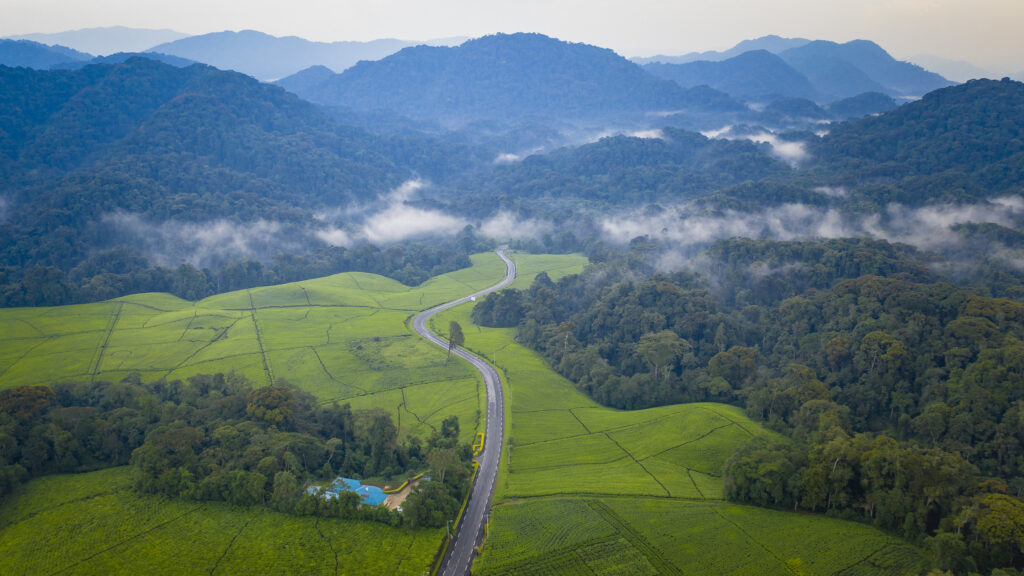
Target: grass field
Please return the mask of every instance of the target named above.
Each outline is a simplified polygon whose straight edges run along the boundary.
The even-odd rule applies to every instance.
[[[621,411],[599,406],[557,374],[535,353],[514,343],[514,330],[476,327],[470,319],[471,304],[441,314],[433,322],[442,334],[452,319],[462,324],[467,347],[492,360],[503,374],[506,393],[506,441],[488,536],[476,573],[489,574],[913,574],[922,571],[922,551],[868,526],[820,517],[734,505],[722,501],[722,471],[736,445],[755,436],[772,435],[734,406],[707,403],[667,406],[644,410]]]
[[[364,273],[346,273],[313,280],[221,294],[193,303],[165,294],[141,294],[88,305],[0,310],[0,388],[74,380],[118,380],[135,371],[145,379],[184,379],[195,374],[234,371],[242,373],[259,385],[286,380],[314,394],[322,401],[350,402],[354,409],[381,409],[389,412],[403,434],[429,435],[447,415],[458,415],[464,441],[472,441],[477,429],[477,412],[483,399],[476,372],[460,361],[446,362],[445,352],[416,336],[406,323],[415,312],[489,286],[502,277],[505,266],[495,254],[474,255],[472,267],[434,278],[415,288],[383,277]],[[528,274],[544,269],[580,269],[584,260],[577,256],[527,256],[522,257]]]
[[[445,361],[445,352],[414,335],[407,322],[417,311],[489,286],[502,278],[505,266],[495,254],[473,256],[474,267],[440,276],[412,289],[380,276],[355,273],[218,295],[193,304],[166,294],[142,294],[90,305],[0,310],[0,388],[71,380],[118,379],[137,371],[146,381],[233,370],[246,374],[259,385],[286,379],[325,401],[349,402],[356,409],[389,410],[402,432],[428,436],[447,415],[459,415],[463,441],[472,441],[480,424],[477,413],[483,399],[477,373],[459,360]],[[428,569],[442,541],[442,531],[397,530],[377,523],[311,519],[278,514],[264,509],[141,497],[130,490],[129,470],[116,469],[86,474],[47,477],[31,482],[0,507],[0,575],[37,574],[421,574]],[[584,258],[521,255],[520,262],[532,274],[549,266],[566,272],[583,268]]]
[[[418,576],[428,569],[443,536],[444,530],[393,528],[373,522],[289,516],[258,507],[247,508],[218,503],[201,503],[139,495],[130,488],[130,470],[123,467],[85,474],[47,477],[33,481],[0,506],[0,572],[4,576],[47,574],[89,575],[124,574],[242,574],[405,574]]]

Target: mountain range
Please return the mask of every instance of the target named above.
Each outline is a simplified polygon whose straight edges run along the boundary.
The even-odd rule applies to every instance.
[[[337,72],[343,71],[362,60],[377,60],[394,53],[403,48],[421,43],[394,39],[382,39],[365,42],[314,42],[293,36],[277,37],[251,30],[244,30],[238,32],[226,31],[182,38],[152,47],[150,51],[176,56],[208,64],[222,69],[238,71],[265,81],[280,79],[312,66],[323,66]],[[431,41],[426,44],[444,45],[461,42],[461,39]]]
[[[898,98],[914,98],[953,83],[914,64],[895,60],[877,44],[862,39],[841,44],[825,41],[801,41],[798,45],[775,53],[767,49],[750,50],[724,59],[693,61],[686,63],[653,62],[645,64],[646,70],[687,87],[705,84],[740,98],[757,101],[769,100],[780,97],[813,99],[819,102],[830,102],[868,92],[882,93]],[[778,48],[785,45],[778,42],[761,42]]]
[[[672,64],[683,64],[698,61],[708,61],[715,62],[729,59],[749,51],[762,50],[777,54],[786,50],[800,47],[812,41],[802,38],[786,38],[775,35],[769,35],[753,39],[743,40],[731,48],[724,51],[715,51],[693,52],[678,56],[660,55],[649,57],[640,57],[631,59],[639,64],[644,65],[656,62]]]
[[[122,52],[142,52],[154,46],[187,37],[188,34],[166,29],[152,29],[132,28],[120,26],[81,29],[54,33],[37,33],[14,36],[10,39],[23,39],[49,45],[63,45],[79,51],[102,56]]]
[[[20,40],[0,39],[0,65],[12,67],[25,67],[39,69],[48,69],[54,66],[71,62],[86,62],[94,57],[90,54],[83,53],[63,46],[51,46],[28,40]]]
[[[159,221],[170,219],[205,220],[226,217],[254,220],[264,216],[286,221],[301,213],[301,206],[342,205],[381,194],[411,175],[411,170],[397,167],[391,159],[400,156],[388,144],[360,130],[339,125],[317,107],[275,87],[243,75],[198,65],[181,69],[137,56],[117,65],[96,65],[73,71],[40,71],[0,67],[0,181],[6,207],[1,257],[4,263],[23,261],[68,267],[84,255],[59,238],[74,235],[71,246],[88,247],[99,241],[102,216],[122,211]]]
[[[525,118],[584,119],[684,110],[742,111],[746,108],[724,94],[713,90],[689,90],[654,76],[610,50],[587,45],[564,42],[538,34],[498,34],[469,41],[457,47],[412,46],[376,62],[364,61],[340,74],[327,77],[320,68],[280,81],[304,98],[325,105],[340,105],[359,110],[385,109],[417,119],[435,119],[456,124],[482,119],[521,119]]]

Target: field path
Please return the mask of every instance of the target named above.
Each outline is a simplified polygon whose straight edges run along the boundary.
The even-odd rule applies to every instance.
[[[479,371],[485,382],[487,394],[487,413],[484,452],[476,459],[479,465],[469,499],[462,516],[457,522],[452,540],[443,559],[440,572],[441,576],[461,576],[469,574],[476,546],[482,537],[484,523],[489,512],[499,465],[504,433],[504,398],[501,382],[495,370],[481,358],[461,348],[455,348],[454,354],[464,359]],[[486,289],[453,301],[436,306],[417,315],[413,321],[413,327],[418,334],[442,348],[448,349],[448,342],[428,329],[429,319],[436,313],[473,300],[477,297],[505,287],[516,279],[516,266],[504,253],[504,248],[495,252],[506,264],[506,276],[502,281]]]

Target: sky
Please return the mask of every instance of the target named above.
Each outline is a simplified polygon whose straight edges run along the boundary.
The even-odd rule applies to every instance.
[[[965,60],[995,71],[1024,71],[1024,34],[1019,33],[1024,19],[1024,0],[498,0],[249,0],[243,3],[232,0],[0,0],[0,36],[117,25],[141,28],[168,28],[192,35],[225,30],[255,29],[278,36],[294,35],[318,41],[387,39],[424,40],[459,36],[474,37],[497,32],[538,32],[569,41],[584,42],[612,49],[627,57],[727,49],[742,40],[771,34],[838,41],[860,38],[876,41],[898,58],[905,59],[918,54],[931,54],[954,60]]]

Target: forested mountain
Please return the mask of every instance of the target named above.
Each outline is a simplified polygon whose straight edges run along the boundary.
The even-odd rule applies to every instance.
[[[775,52],[764,49],[752,49],[724,59],[719,58],[681,63],[655,62],[647,63],[644,68],[655,75],[672,80],[686,88],[705,84],[743,100],[766,101],[779,98],[802,98],[824,103],[856,96],[865,93],[881,93],[897,97],[918,97],[930,91],[950,85],[950,81],[910,63],[897,61],[878,45],[870,41],[858,40],[842,44],[824,41],[806,42]],[[786,45],[776,43],[776,48]]]
[[[464,261],[468,246],[448,255],[408,247],[375,262],[372,252],[349,254],[342,248],[304,260],[301,256],[328,247],[315,233],[325,227],[313,217],[316,211],[372,202],[414,174],[436,175],[436,170],[459,170],[447,144],[420,139],[382,139],[336,122],[322,110],[282,90],[245,76],[200,65],[178,68],[143,58],[132,58],[119,65],[92,65],[76,71],[44,71],[0,67],[0,217],[0,279],[7,304],[60,303],[141,290],[172,290],[175,274],[145,272],[158,263],[175,266],[181,261],[150,261],[145,246],[155,239],[171,244],[193,241],[203,254],[212,250],[237,263],[258,257],[248,244],[275,246],[260,259],[290,252],[293,260],[276,272],[268,275],[257,262],[249,262],[248,283],[264,283],[299,274],[321,275],[350,266],[391,274],[405,269],[405,281],[417,282]],[[403,262],[405,250],[420,253],[419,263]],[[203,286],[224,286],[213,271]],[[96,287],[77,292],[93,278],[102,279]]]
[[[321,104],[342,105],[361,110],[386,109],[418,119],[437,119],[460,123],[478,119],[552,118],[591,119],[621,116],[638,113],[687,109],[742,110],[740,105],[725,99],[710,100],[703,92],[687,91],[675,84],[655,77],[610,50],[582,44],[571,44],[536,34],[500,34],[469,41],[458,47],[411,47],[377,62],[363,62],[314,88],[303,90],[299,95]]]
[[[460,202],[467,208],[494,209],[494,205],[511,208],[536,208],[539,202],[562,208],[568,199],[589,206],[635,206],[650,202],[680,202],[746,181],[787,178],[791,169],[755,143],[707,138],[699,134],[665,127],[652,137],[614,136],[575,148],[564,148],[548,154],[531,156],[518,163],[499,167],[476,178],[463,188],[474,191]]]
[[[966,175],[977,185],[994,192],[1019,188],[1024,182],[1024,138],[1024,84],[1012,81],[977,80],[930,93],[923,98],[881,115],[835,125],[825,137],[810,144],[810,150],[828,173],[841,178],[899,178],[913,176],[928,177]],[[934,196],[938,189],[919,191]]]
[[[686,88],[705,84],[744,100],[769,100],[782,97],[813,99],[817,98],[817,91],[807,78],[793,68],[778,56],[765,50],[752,50],[722,61],[697,61],[683,64],[655,63],[645,64],[644,69],[660,77],[672,80]]]
[[[91,55],[61,46],[51,46],[27,40],[16,40],[0,39],[0,65],[12,67],[24,67],[45,70],[61,64],[72,62],[82,62],[92,59]]]
[[[393,39],[383,39],[366,42],[314,42],[293,36],[277,37],[253,30],[227,31],[187,37],[151,47],[149,51],[172,55],[207,64],[226,70],[234,70],[268,81],[283,78],[306,68],[317,65],[339,72],[351,67],[361,60],[377,60],[417,43]]]
[[[139,57],[157,61],[177,67],[185,67],[198,63],[194,61],[170,55],[152,52],[119,52],[103,56],[98,56],[89,60],[81,61],[68,62],[52,66],[50,69],[67,69],[71,70],[80,69],[88,65],[95,64],[121,64],[134,57]]]
[[[881,92],[898,97],[919,97],[929,92],[953,84],[947,80],[916,65],[896,60],[877,44],[866,40],[855,40],[842,44],[826,41],[816,41],[780,52],[779,56],[791,66],[806,76],[828,101],[854,96],[866,92]]]

